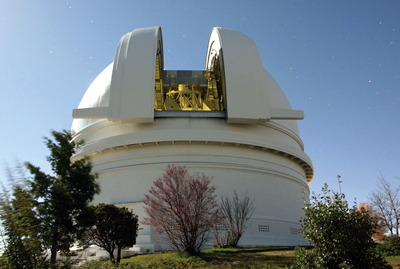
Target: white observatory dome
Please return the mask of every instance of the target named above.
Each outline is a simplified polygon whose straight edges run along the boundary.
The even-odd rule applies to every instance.
[[[132,209],[142,219],[144,212],[142,206],[144,195],[169,164],[184,165],[192,172],[200,172],[213,177],[212,184],[216,186],[217,194],[231,196],[234,190],[241,192],[247,191],[251,198],[255,199],[256,210],[250,221],[251,225],[240,240],[239,245],[303,245],[308,243],[299,232],[304,199],[308,199],[309,193],[308,183],[312,180],[313,174],[312,162],[305,152],[296,121],[304,118],[303,111],[293,110],[286,96],[276,81],[263,67],[257,47],[252,39],[237,31],[215,28],[211,31],[204,70],[164,70],[163,47],[161,27],[135,29],[121,38],[113,63],[106,67],[88,88],[77,109],[73,111],[72,129],[75,140],[85,139],[85,146],[80,149],[75,158],[85,155],[92,156],[93,172],[98,173],[101,193],[95,197],[94,203],[105,203],[120,204]],[[153,251],[163,248],[157,241],[152,227],[140,225],[136,249]]]

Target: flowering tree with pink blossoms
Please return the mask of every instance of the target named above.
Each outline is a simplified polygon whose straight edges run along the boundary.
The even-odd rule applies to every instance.
[[[169,165],[164,174],[152,183],[155,185],[149,190],[149,194],[145,195],[145,211],[147,215],[142,223],[146,225],[152,225],[159,236],[159,240],[178,250],[183,250],[191,254],[195,254],[199,252],[203,244],[210,239],[212,228],[220,221],[221,217],[216,200],[215,187],[210,185],[211,179],[203,174],[189,174],[185,167]]]

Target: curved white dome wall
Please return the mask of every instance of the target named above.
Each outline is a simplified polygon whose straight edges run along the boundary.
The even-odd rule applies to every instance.
[[[169,117],[158,117],[154,111],[156,59],[160,58],[160,68],[163,68],[161,27],[155,27],[135,30],[121,38],[114,62],[97,77],[85,94],[78,108],[73,112],[74,120],[72,126],[76,140],[84,139],[86,143],[74,158],[90,154],[93,164],[93,172],[98,172],[101,191],[94,202],[121,204],[133,209],[138,216],[143,217],[142,200],[154,181],[169,164],[186,165],[190,172],[200,172],[213,177],[212,184],[216,186],[218,195],[232,195],[234,190],[241,192],[248,190],[248,194],[255,199],[256,210],[251,220],[251,224],[240,241],[240,245],[295,245],[307,243],[298,232],[304,199],[303,191],[308,200],[309,192],[308,183],[312,180],[313,172],[311,160],[305,153],[295,119],[303,119],[303,112],[292,109],[283,91],[269,73],[264,70],[256,45],[250,38],[236,31],[214,28],[210,36],[205,69],[209,71],[211,58],[217,54],[222,70],[226,100],[226,112],[224,117],[211,117],[205,112],[199,114],[178,112]],[[160,249],[150,227],[140,225],[137,245],[145,249]]]

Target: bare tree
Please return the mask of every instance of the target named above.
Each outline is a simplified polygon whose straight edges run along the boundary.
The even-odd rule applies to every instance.
[[[254,204],[254,198],[252,201],[250,198],[247,191],[239,197],[235,189],[234,194],[232,199],[228,198],[230,197],[222,196],[221,199],[220,210],[224,217],[222,223],[218,224],[215,228],[214,232],[216,239],[218,245],[225,245],[235,247],[238,245],[240,239],[248,226],[247,225],[248,220],[249,220],[254,212],[255,208]]]
[[[374,228],[374,232],[375,232],[372,236],[373,239],[378,241],[382,241],[384,239],[384,235],[387,231],[388,230],[382,217],[382,215],[379,211],[378,213],[375,208],[366,202],[365,203],[361,202],[358,207],[359,211],[361,212],[363,211],[370,215],[372,222],[377,226]]]
[[[146,206],[145,211],[149,217],[144,218],[143,224],[155,226],[155,232],[159,234],[160,241],[165,243],[178,250],[183,250],[195,255],[201,248],[204,243],[208,241],[212,228],[221,218],[216,200],[216,195],[214,195],[215,187],[210,185],[211,181],[208,176],[196,174],[190,175],[185,167],[177,166],[168,166],[168,168],[162,176],[152,183],[155,185],[149,190],[149,194],[145,195],[145,200],[143,201]]]
[[[391,235],[399,236],[400,216],[400,185],[394,188],[391,185],[384,177],[382,174],[378,178],[377,189],[370,193],[368,197],[371,203],[371,204],[380,215],[384,223]]]

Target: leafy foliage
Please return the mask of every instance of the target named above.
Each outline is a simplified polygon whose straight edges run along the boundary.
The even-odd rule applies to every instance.
[[[38,219],[34,210],[34,202],[32,196],[23,184],[14,184],[12,187],[12,191],[11,195],[4,191],[0,206],[0,217],[4,228],[5,250],[2,259],[3,263],[2,266],[9,268],[46,268],[46,264],[44,255],[44,251],[42,247],[41,242],[37,236],[40,231],[40,222]]]
[[[218,222],[221,217],[216,200],[216,195],[214,195],[215,187],[210,185],[211,180],[203,174],[196,174],[190,175],[185,167],[175,166],[169,166],[162,176],[152,183],[155,185],[149,190],[149,194],[145,195],[145,200],[143,201],[146,206],[145,211],[149,217],[144,218],[143,224],[152,225],[160,236],[160,240],[168,244],[172,247],[178,250],[184,250],[192,254],[197,253],[205,242],[209,240],[212,227]]]
[[[384,237],[384,239],[382,243],[378,244],[377,248],[380,253],[385,256],[400,256],[400,237],[393,235],[394,236],[390,236]]]
[[[375,225],[366,211],[362,210],[358,210],[357,206],[349,207],[344,194],[329,190],[326,183],[322,190],[322,195],[316,195],[313,193],[311,204],[306,205],[305,209],[305,218],[301,219],[303,223],[301,231],[306,239],[310,240],[314,245],[314,249],[310,251],[299,250],[297,256],[297,260],[294,268],[391,268],[376,251],[375,244],[371,238],[374,233]]]
[[[254,212],[255,208],[253,205],[254,199],[250,201],[247,191],[239,197],[235,189],[234,192],[233,199],[225,196],[221,197],[220,211],[223,216],[223,220],[220,226],[216,226],[214,232],[217,245],[223,245],[232,247],[236,247],[238,245],[239,241],[246,229],[248,220],[249,220]]]
[[[119,263],[121,259],[121,251],[123,248],[132,246],[136,241],[138,226],[138,217],[125,207],[118,207],[114,205],[101,203],[94,207],[95,217],[95,222],[93,226],[86,231],[84,239],[84,244],[88,246],[89,245],[94,244],[104,249],[109,253],[111,261],[115,262],[114,251],[116,248],[118,253],[116,262]]]
[[[302,247],[296,247],[295,252],[295,259],[294,263],[291,268],[302,269],[316,269],[321,268],[319,263],[321,262],[316,260],[315,253],[313,250],[307,250],[306,248]],[[327,268],[325,267],[321,267],[322,268]]]
[[[50,163],[53,171],[55,175],[49,175],[41,171],[40,168],[26,162],[26,165],[33,177],[30,191],[35,202],[35,211],[41,221],[39,235],[45,248],[49,248],[51,251],[50,263],[54,265],[56,261],[56,255],[58,251],[68,252],[71,245],[76,239],[80,238],[85,228],[93,222],[92,214],[89,208],[89,202],[92,201],[94,195],[99,192],[99,187],[95,181],[96,175],[91,174],[91,165],[88,158],[81,158],[72,162],[71,158],[83,142],[75,143],[72,139],[71,133],[66,131],[60,132],[52,131],[54,141],[45,137],[45,142],[51,153],[47,159]]]

